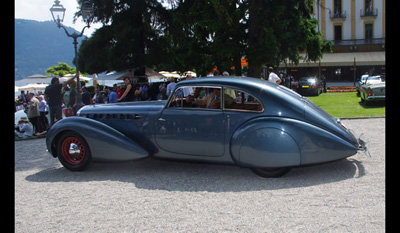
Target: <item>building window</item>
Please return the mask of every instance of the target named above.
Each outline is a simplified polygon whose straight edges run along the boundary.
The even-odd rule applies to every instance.
[[[372,23],[369,23],[365,24],[365,39],[368,40],[372,40],[373,38],[373,25]]]
[[[335,25],[334,28],[334,40],[337,41],[341,41],[342,39],[342,25]]]
[[[342,6],[342,0],[334,0],[333,3],[333,11],[332,13],[330,9],[329,11],[329,15],[331,20],[335,20],[335,21],[339,20],[340,21],[344,21],[346,17],[346,11],[343,11]]]
[[[365,0],[365,16],[369,16],[373,15],[373,0]]]
[[[378,15],[378,9],[374,9],[373,6],[374,4],[373,0],[364,0],[364,9],[361,9],[361,15],[359,15],[363,18],[364,17],[371,18],[376,18]]]
[[[334,0],[334,14],[337,15],[337,14],[341,14],[342,10],[342,0]]]

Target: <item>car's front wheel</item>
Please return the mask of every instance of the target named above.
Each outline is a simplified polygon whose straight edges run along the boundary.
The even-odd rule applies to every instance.
[[[77,133],[73,132],[66,132],[59,138],[57,148],[57,155],[59,160],[63,166],[69,170],[74,171],[81,171],[85,169],[89,165],[91,161],[91,154],[90,149],[87,143],[82,136]]]
[[[282,168],[252,168],[251,170],[256,174],[259,176],[266,178],[276,178],[281,177],[288,173],[291,169],[292,168],[284,167]]]

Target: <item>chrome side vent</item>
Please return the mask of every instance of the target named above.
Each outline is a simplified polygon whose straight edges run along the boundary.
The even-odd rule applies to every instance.
[[[99,114],[95,113],[93,114],[89,113],[87,114],[80,114],[81,117],[84,117],[96,120],[103,119],[116,119],[120,120],[129,119],[135,119],[135,116],[132,114]]]

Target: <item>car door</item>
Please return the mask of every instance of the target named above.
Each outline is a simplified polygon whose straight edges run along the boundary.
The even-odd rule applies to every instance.
[[[226,122],[225,127],[226,141],[230,141],[231,137],[238,127],[248,120],[260,116],[264,111],[264,107],[259,99],[253,95],[246,92],[237,88],[223,87],[224,97],[224,102],[223,107],[225,122]]]
[[[169,152],[188,155],[201,156],[222,156],[224,153],[224,122],[221,104],[217,107],[211,108],[206,100],[211,98],[209,97],[218,91],[222,91],[220,87],[213,87],[197,86],[195,87],[183,87],[176,89],[173,95],[162,112],[156,124],[156,142],[161,149]],[[194,96],[189,100],[188,95]]]

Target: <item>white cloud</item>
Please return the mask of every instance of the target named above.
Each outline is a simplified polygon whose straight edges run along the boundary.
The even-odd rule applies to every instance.
[[[50,9],[54,3],[54,0],[15,0],[15,18],[35,20],[38,21],[47,21],[52,20]],[[63,24],[72,27],[78,31],[81,31],[85,24],[80,17],[75,23],[74,25],[73,21],[73,17],[79,6],[76,0],[61,0],[60,2],[66,9],[65,16]],[[99,23],[90,25],[92,26],[86,29],[84,35],[89,36],[98,28],[99,28],[103,25]]]

